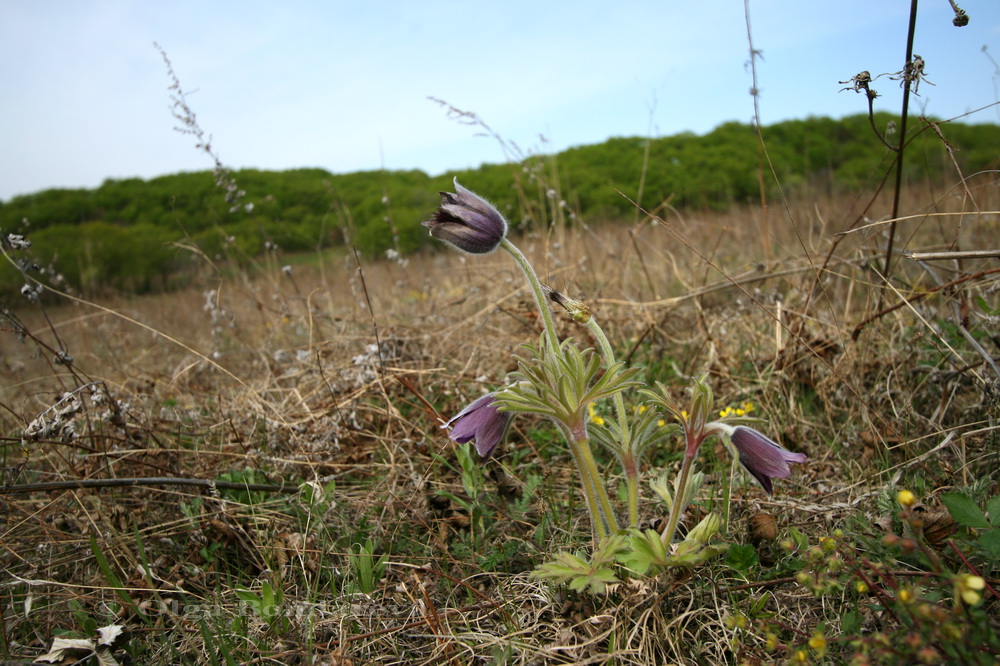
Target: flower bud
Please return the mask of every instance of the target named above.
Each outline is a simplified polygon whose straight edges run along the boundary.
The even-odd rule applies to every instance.
[[[431,219],[422,223],[429,228],[431,236],[449,243],[461,251],[473,254],[486,254],[496,249],[507,232],[507,222],[495,207],[484,199],[459,184],[456,177],[454,182],[456,193],[441,192],[442,204]]]
[[[549,289],[549,298],[567,311],[574,320],[579,323],[585,323],[592,317],[592,312],[588,306],[583,302],[565,295],[555,290]]]

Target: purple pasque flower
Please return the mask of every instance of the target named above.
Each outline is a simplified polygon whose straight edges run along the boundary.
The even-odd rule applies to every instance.
[[[512,415],[508,412],[500,412],[493,393],[489,393],[471,403],[442,427],[451,427],[450,439],[461,444],[475,439],[475,449],[484,460],[488,458],[504,437],[510,423]]]
[[[453,181],[457,193],[441,192],[442,204],[431,219],[421,223],[428,228],[431,236],[447,242],[462,251],[473,254],[485,254],[495,250],[507,233],[508,226],[506,220],[492,204],[459,184],[457,178]]]
[[[772,478],[787,478],[790,473],[789,463],[801,463],[808,459],[806,455],[789,451],[759,432],[745,426],[731,426],[717,423],[711,424],[724,432],[737,450],[740,462],[748,472],[756,478],[767,492],[773,495]]]

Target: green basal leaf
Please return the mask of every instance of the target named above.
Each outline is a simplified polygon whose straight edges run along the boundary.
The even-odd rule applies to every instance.
[[[567,584],[571,589],[579,591],[589,590],[593,594],[600,594],[606,591],[606,585],[618,581],[614,571],[609,565],[614,561],[614,553],[605,552],[609,549],[617,551],[618,547],[612,540],[606,546],[602,544],[595,553],[593,561],[589,562],[578,555],[564,552],[557,554],[552,561],[542,564],[533,571],[532,577]]]
[[[595,564],[604,565],[614,563],[617,559],[618,555],[627,548],[628,541],[628,537],[624,534],[608,536],[603,539],[594,553],[592,560]]]
[[[995,558],[1000,558],[1000,528],[996,529],[990,529],[979,536],[978,543]]]
[[[986,506],[989,522],[995,527],[1000,527],[1000,494],[992,497],[987,501]]]
[[[629,569],[643,576],[652,569],[657,573],[668,565],[668,556],[659,534],[655,530],[649,529],[644,532],[637,530],[629,530],[628,548],[618,555],[619,561]]]
[[[670,566],[696,567],[702,564],[708,560],[721,554],[727,551],[729,544],[723,543],[708,546],[704,546],[697,550],[680,555],[676,555],[670,559]]]
[[[726,563],[734,569],[744,574],[748,573],[752,567],[756,566],[759,562],[759,556],[754,547],[748,544],[733,544],[728,549],[727,554]]]
[[[981,529],[986,529],[991,527],[984,513],[969,496],[963,493],[955,492],[942,494],[941,499],[954,519],[963,526]]]
[[[569,588],[579,591],[583,591],[588,588],[591,593],[597,595],[605,592],[607,584],[617,582],[617,578],[613,570],[605,567],[593,570],[585,576],[578,576],[569,582]]]

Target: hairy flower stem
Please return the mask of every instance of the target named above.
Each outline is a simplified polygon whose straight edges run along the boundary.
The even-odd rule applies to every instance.
[[[582,423],[577,427],[568,427],[567,439],[569,443],[582,478],[584,491],[590,508],[593,527],[598,541],[611,534],[617,533],[619,528],[599,471],[595,462],[586,432],[586,426]]]
[[[638,528],[639,475],[639,465],[632,451],[626,449],[622,451],[622,468],[625,476],[628,508],[628,512],[629,528]]]
[[[580,474],[595,535],[598,541],[619,529],[589,443],[584,422],[581,418],[577,424],[559,422],[570,446]],[[535,271],[522,252],[505,237],[500,240],[500,246],[512,256],[521,268],[533,292],[544,325],[547,344],[552,353],[559,353],[559,341],[551,311],[542,286]]]
[[[525,276],[533,292],[537,307],[543,320],[548,342],[554,354],[559,348],[559,342],[553,318],[541,284],[534,270],[522,252],[505,237],[500,240],[500,246],[515,259]]]
[[[626,482],[628,504],[629,526],[635,528],[638,524],[638,502],[639,468],[635,453],[631,447],[631,432],[628,426],[628,413],[622,396],[620,392],[614,395],[613,399],[622,436],[621,449],[621,461]],[[602,328],[597,323],[595,317],[591,316],[585,323],[597,340],[606,368],[611,368],[616,362],[614,351]]]
[[[683,498],[685,497],[689,474],[695,457],[697,452],[696,448],[693,452],[690,448],[686,451],[672,503],[667,525],[661,536],[662,541],[667,548],[670,548],[674,537],[679,520],[681,514],[686,507],[682,506]]]

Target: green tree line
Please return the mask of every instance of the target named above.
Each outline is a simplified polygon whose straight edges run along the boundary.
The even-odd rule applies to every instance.
[[[758,132],[751,125],[729,122],[702,136],[686,133],[660,138],[622,137],[545,156],[529,156],[520,164],[487,164],[476,169],[431,176],[420,171],[371,171],[336,175],[318,168],[275,171],[241,170],[230,174],[246,195],[235,206],[227,201],[212,172],[183,173],[150,179],[107,180],[97,189],[51,189],[0,202],[0,232],[29,238],[32,261],[63,276],[70,286],[87,291],[119,289],[137,293],[167,289],[184,282],[194,261],[251,258],[273,247],[292,253],[350,244],[371,257],[393,249],[405,254],[419,250],[429,239],[420,224],[438,204],[438,190],[450,189],[453,176],[494,202],[516,226],[579,220],[621,221],[634,219],[634,200],[649,209],[668,199],[679,209],[722,209],[760,197]],[[837,119],[819,117],[775,123],[762,129],[771,164],[784,192],[841,193],[873,186],[891,167],[893,156],[874,134],[867,115]],[[947,123],[939,126],[964,174],[998,166],[999,125]],[[936,132],[926,129],[911,134],[904,176],[907,183],[956,177],[949,149]],[[11,294],[25,284],[18,271],[6,262],[0,268],[0,293]],[[895,117],[879,113],[873,123],[882,132],[890,131]]]

